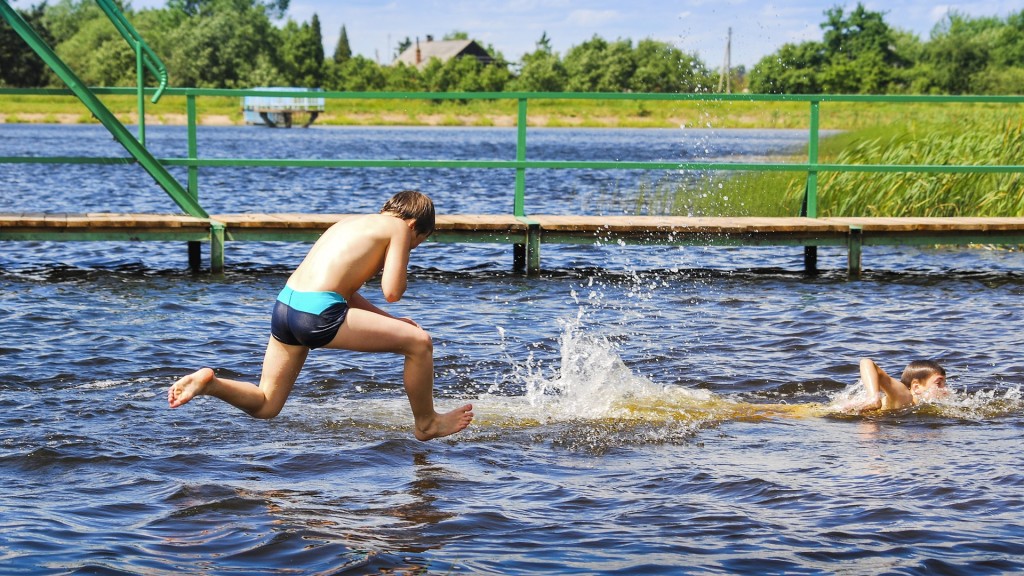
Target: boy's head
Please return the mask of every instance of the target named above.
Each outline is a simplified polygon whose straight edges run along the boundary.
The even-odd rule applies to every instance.
[[[936,362],[928,360],[916,360],[908,363],[901,376],[901,381],[912,393],[926,395],[940,395],[945,391],[946,383],[946,373],[944,368]]]
[[[411,219],[415,220],[414,228],[417,234],[427,238],[435,229],[435,212],[432,200],[423,193],[412,190],[406,190],[396,194],[385,203],[380,212],[384,214],[392,214],[404,220]]]

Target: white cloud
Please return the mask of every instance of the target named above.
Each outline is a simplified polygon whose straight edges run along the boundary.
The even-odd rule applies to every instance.
[[[621,18],[620,13],[615,10],[571,10],[566,21],[576,26],[595,26],[599,27],[609,23],[615,22]]]

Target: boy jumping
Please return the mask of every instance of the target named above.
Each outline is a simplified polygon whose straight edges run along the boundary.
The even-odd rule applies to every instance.
[[[467,427],[474,417],[470,403],[443,414],[433,410],[433,348],[430,335],[410,318],[396,318],[375,306],[358,293],[363,284],[380,271],[382,289],[386,302],[397,302],[407,288],[406,270],[410,253],[432,233],[436,222],[433,202],[425,195],[415,191],[402,191],[386,202],[379,214],[363,215],[334,224],[319,238],[278,295],[271,319],[271,335],[266,350],[259,385],[217,377],[211,368],[203,368],[178,380],[167,391],[170,408],[177,408],[198,395],[215,396],[257,418],[270,419],[279,414],[311,349],[323,347],[364,352],[391,352],[405,356],[403,379],[415,421],[414,436],[423,441],[456,433]]]

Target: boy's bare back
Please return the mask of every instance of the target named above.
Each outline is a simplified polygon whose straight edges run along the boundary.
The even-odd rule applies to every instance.
[[[389,214],[370,214],[343,220],[330,227],[316,242],[300,265],[289,278],[288,285],[297,290],[314,291],[334,291],[348,299],[368,280],[383,269],[384,273],[381,280],[385,298],[390,302],[397,301],[406,289],[406,269],[411,249],[416,236],[409,222]]]

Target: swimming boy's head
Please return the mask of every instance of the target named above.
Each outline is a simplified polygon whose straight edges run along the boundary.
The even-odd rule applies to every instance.
[[[944,395],[946,391],[946,373],[944,368],[936,362],[929,360],[916,360],[908,363],[901,376],[901,382],[906,386],[916,395],[931,397]]]
[[[380,212],[384,214],[392,214],[404,220],[411,219],[415,220],[414,229],[419,236],[428,237],[435,229],[435,210],[432,200],[423,193],[412,190],[406,190],[396,194],[385,203]]]

